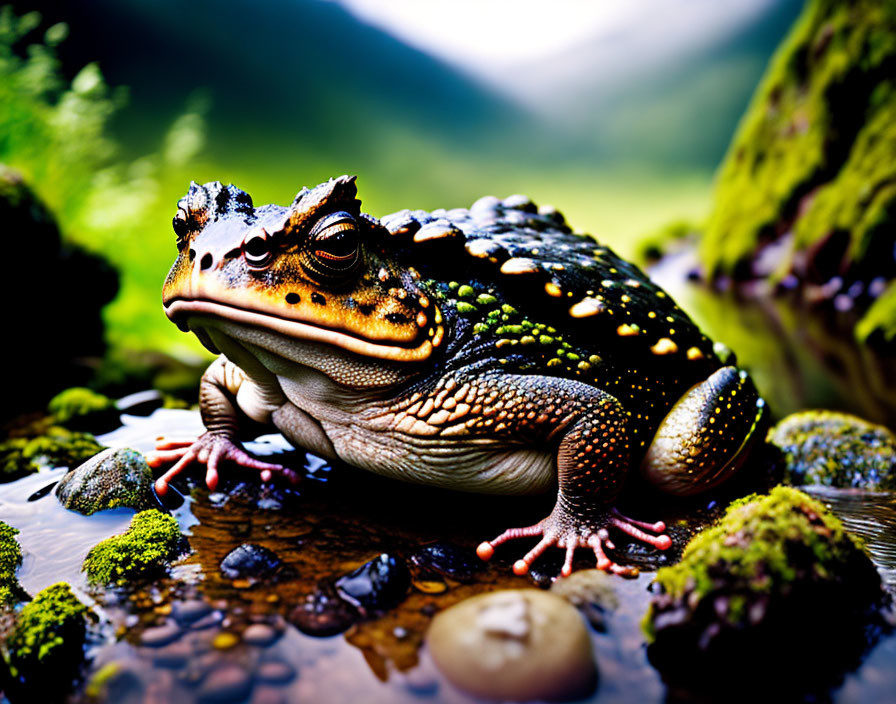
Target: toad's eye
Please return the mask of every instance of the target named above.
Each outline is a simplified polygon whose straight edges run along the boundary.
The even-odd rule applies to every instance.
[[[177,238],[177,246],[178,250],[182,250],[186,243],[187,235],[189,231],[189,225],[186,212],[182,209],[179,209],[172,221],[172,225]]]
[[[348,212],[337,212],[324,217],[314,226],[309,234],[310,266],[316,273],[331,276],[345,274],[353,270],[360,258],[360,247],[359,234],[356,221]]]

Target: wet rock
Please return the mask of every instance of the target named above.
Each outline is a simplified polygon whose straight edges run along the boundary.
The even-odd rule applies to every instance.
[[[248,626],[242,633],[242,640],[248,644],[260,647],[266,647],[274,642],[280,635],[276,629],[268,624],[256,623]]]
[[[236,665],[227,664],[218,667],[207,674],[197,691],[197,699],[200,704],[222,704],[228,702],[237,702],[247,698],[252,688],[252,677],[245,669]]]
[[[188,625],[193,624],[212,612],[212,606],[205,601],[198,599],[191,599],[189,600],[173,602],[171,606],[171,615],[180,625]]]
[[[11,701],[61,701],[74,679],[83,658],[83,648],[86,636],[86,616],[88,609],[73,594],[68,584],[58,583],[44,589],[22,608],[15,627],[6,642],[10,671],[15,674],[8,683],[7,693]]]
[[[92,584],[115,584],[123,586],[137,579],[144,579],[164,572],[170,562],[183,553],[187,547],[176,519],[156,509],[151,509],[135,514],[126,533],[104,540],[92,548],[86,557],[82,566]]]
[[[141,633],[140,638],[140,644],[144,646],[153,648],[162,647],[171,643],[179,639],[182,634],[182,630],[178,624],[173,622],[167,622],[165,624],[148,628]]]
[[[122,507],[127,507],[139,511],[158,506],[152,490],[153,477],[151,470],[142,454],[132,449],[110,448],[96,455],[66,474],[56,487],[56,496],[67,509],[87,515],[103,510]]]
[[[153,654],[153,663],[159,667],[171,669],[180,669],[186,666],[195,653],[195,646],[185,639],[180,639],[160,648]]]
[[[223,621],[224,617],[223,612],[216,610],[200,618],[191,624],[191,630],[202,630],[213,627],[219,624]]]
[[[16,577],[16,571],[22,562],[22,555],[21,548],[15,537],[20,531],[0,520],[0,606],[11,604],[26,596]]]
[[[767,441],[779,449],[783,456],[784,470],[787,483],[795,485],[818,485],[842,488],[859,488],[869,490],[896,490],[896,436],[885,427],[870,423],[850,414],[826,411],[804,411],[787,416],[768,432]]]
[[[765,496],[752,496],[733,502],[719,523],[697,535],[686,547],[680,563],[657,571],[657,587],[644,620],[650,659],[668,681],[711,689],[736,677],[748,686],[759,681],[743,676],[759,670],[769,677],[778,676],[791,687],[805,681],[831,685],[868,645],[866,628],[878,619],[877,609],[884,597],[879,575],[859,544],[821,503],[792,488],[779,486]]]
[[[323,584],[314,592],[306,596],[293,610],[290,614],[288,620],[302,632],[314,636],[329,636],[341,633],[362,619],[362,615],[356,607],[346,601],[338,594],[333,586],[328,584]]]
[[[269,661],[264,662],[259,665],[255,674],[259,681],[274,684],[285,684],[293,680],[296,675],[296,671],[290,664],[280,661]]]
[[[477,558],[472,550],[462,548],[449,543],[440,542],[430,545],[424,546],[412,554],[410,560],[413,565],[425,573],[435,573],[462,582],[471,582],[483,570],[483,562]]]
[[[105,664],[96,671],[90,678],[86,686],[85,691],[91,701],[106,702],[118,704],[138,704],[144,701],[144,688],[140,677],[129,664],[113,661]]]
[[[605,619],[607,614],[617,608],[619,604],[614,585],[615,581],[614,577],[604,571],[595,569],[576,571],[568,577],[559,579],[551,585],[550,591],[555,594],[564,598],[581,611],[594,628],[602,631],[606,629]]]
[[[273,576],[283,565],[282,560],[271,550],[262,546],[251,543],[244,543],[232,550],[222,561],[220,565],[221,572],[229,579],[238,579],[261,580]]]
[[[384,553],[365,564],[356,570],[338,579],[334,584],[340,596],[365,612],[374,611],[383,611],[393,608],[402,602],[406,596],[410,587],[411,579],[408,569],[403,561]]]
[[[579,613],[566,600],[546,592],[526,589],[493,592],[468,599],[438,614],[433,621],[426,636],[427,646],[437,666],[454,685],[474,695],[488,699],[520,701],[543,700],[552,701],[585,696],[594,688],[596,673],[588,631]]]

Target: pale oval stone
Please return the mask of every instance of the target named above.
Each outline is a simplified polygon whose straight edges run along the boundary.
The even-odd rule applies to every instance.
[[[426,636],[427,646],[436,665],[455,686],[477,696],[495,700],[559,700],[584,696],[592,689],[596,680],[596,671],[588,631],[578,611],[563,598],[535,589],[498,591],[470,598],[442,612],[435,617]]]

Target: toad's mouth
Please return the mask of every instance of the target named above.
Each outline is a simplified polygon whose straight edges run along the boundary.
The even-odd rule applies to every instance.
[[[430,339],[414,340],[408,345],[386,344],[359,337],[344,331],[289,319],[206,300],[173,299],[165,304],[166,315],[184,332],[194,331],[203,343],[208,345],[208,336],[200,334],[190,323],[191,318],[210,317],[232,323],[270,331],[292,340],[324,343],[365,357],[402,362],[418,362],[432,357],[434,346]]]

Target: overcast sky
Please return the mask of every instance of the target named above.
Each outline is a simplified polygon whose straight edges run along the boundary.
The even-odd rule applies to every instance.
[[[576,74],[585,70],[592,78],[603,63],[601,48],[606,44],[608,57],[625,60],[630,68],[646,63],[661,61],[682,51],[723,38],[776,0],[335,0],[361,19],[413,46],[458,67],[523,100],[534,94],[543,94],[546,83],[575,81]],[[582,66],[576,66],[579,47],[588,51]],[[603,69],[610,74],[613,68],[606,64]]]

